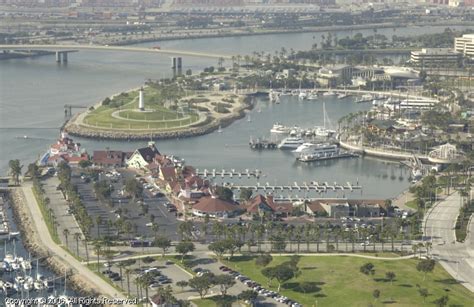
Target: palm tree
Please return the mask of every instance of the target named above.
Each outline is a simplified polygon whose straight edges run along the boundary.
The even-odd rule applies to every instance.
[[[96,218],[97,234],[97,239],[100,239],[100,226],[102,223],[102,218],[101,216],[97,216]]]
[[[97,241],[94,246],[94,250],[97,256],[97,272],[99,272],[100,264],[99,265],[100,261],[100,255],[102,251],[102,247],[100,242],[98,241]]]
[[[129,297],[130,295],[130,273],[133,271],[129,268],[125,268],[125,273],[127,277],[127,291]]]
[[[68,238],[70,231],[69,233],[69,228],[68,230],[67,228],[63,230],[63,234],[65,237],[66,242],[66,246],[67,250],[69,247],[68,242]]]
[[[74,232],[74,238],[76,241],[76,253],[78,257],[79,255],[79,242],[81,235],[81,234],[76,232],[75,234]]]
[[[83,241],[86,253],[86,259],[88,263],[89,261],[88,246],[87,240],[85,238]]]
[[[20,161],[17,159],[13,160],[10,160],[9,163],[9,172],[16,185],[20,184],[19,183],[19,178],[21,174],[23,165],[20,165]]]

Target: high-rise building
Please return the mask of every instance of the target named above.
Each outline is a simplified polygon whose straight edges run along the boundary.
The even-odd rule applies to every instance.
[[[474,34],[465,34],[461,37],[459,37],[455,38],[454,48],[456,52],[458,52],[464,54],[464,56],[473,57],[474,57]]]

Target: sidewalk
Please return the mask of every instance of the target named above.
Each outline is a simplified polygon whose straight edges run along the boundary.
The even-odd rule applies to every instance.
[[[31,183],[24,183],[21,189],[22,189],[31,218],[33,226],[40,239],[43,246],[56,258],[66,266],[71,269],[82,278],[91,284],[98,293],[115,298],[125,299],[126,298],[113,287],[79,262],[79,261],[69,254],[54,242],[49,232],[33,193]]]

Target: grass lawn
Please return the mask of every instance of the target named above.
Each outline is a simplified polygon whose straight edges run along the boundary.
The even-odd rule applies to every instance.
[[[84,123],[90,125],[105,128],[122,129],[163,130],[177,128],[181,126],[189,125],[199,120],[198,114],[194,113],[184,116],[173,110],[164,107],[159,94],[156,90],[149,87],[145,89],[145,108],[156,110],[152,112],[135,112],[138,108],[138,91],[134,91],[129,93],[125,96],[120,95],[116,97],[107,105],[103,105],[92,111],[84,118]],[[116,111],[120,111],[117,115],[122,118],[116,118],[111,115]]]
[[[393,306],[418,306],[427,305],[444,295],[450,296],[448,305],[465,306],[471,306],[474,299],[474,294],[458,284],[438,263],[432,273],[428,273],[424,282],[423,275],[415,269],[418,260],[412,259],[408,260],[390,261],[366,259],[345,256],[329,257],[315,257],[307,256],[300,259],[299,266],[302,275],[283,284],[281,290],[282,294],[297,301],[305,306],[353,306],[366,306],[370,303],[379,306],[389,304]],[[267,287],[267,280],[261,273],[261,268],[256,266],[253,258],[242,256],[225,263],[231,267]],[[368,261],[375,265],[375,273],[372,277],[360,273],[359,268]],[[298,286],[300,282],[311,282],[316,287],[312,293],[306,293],[299,292]],[[427,288],[430,294],[425,303],[419,293],[416,285]],[[395,272],[396,277],[392,285],[384,278],[387,271]],[[289,260],[289,257],[275,257],[269,266],[273,266]],[[380,298],[375,302],[372,294],[375,289],[381,290]],[[270,288],[276,291],[278,282],[274,281],[270,284]]]
[[[199,307],[210,307],[223,306],[223,302],[233,302],[233,307],[235,305],[237,301],[236,300],[229,297],[225,298],[223,298],[220,296],[215,296],[213,297],[208,297],[208,298],[192,300],[192,302],[196,304]]]
[[[418,210],[417,203],[416,205],[416,200],[411,200],[407,202],[406,201],[405,205],[410,208],[414,210]]]

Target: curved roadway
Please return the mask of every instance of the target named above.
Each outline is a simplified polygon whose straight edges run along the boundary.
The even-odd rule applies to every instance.
[[[436,204],[427,214],[425,220],[425,230],[424,228],[425,239],[432,241],[432,254],[434,259],[438,260],[447,272],[472,292],[474,292],[474,239],[471,232],[474,231],[474,223],[471,222],[468,226],[470,230],[465,242],[463,243],[456,242],[454,226],[461,206],[461,197],[459,192],[455,192]]]

